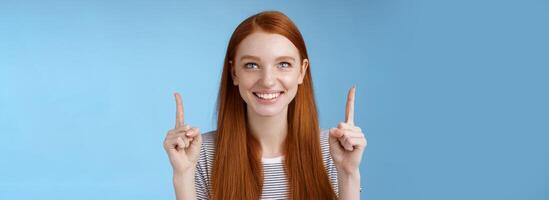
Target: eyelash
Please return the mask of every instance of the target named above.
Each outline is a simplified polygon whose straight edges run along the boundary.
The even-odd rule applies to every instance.
[[[248,62],[250,63],[245,63],[244,66],[244,68],[249,69],[255,69],[252,67],[248,67],[249,64],[253,64],[253,65],[257,66],[257,64],[252,62]],[[282,62],[278,64],[287,64],[287,67],[281,67],[284,68],[290,68],[292,66],[291,63],[287,62]]]
[[[257,66],[257,64],[255,63],[245,63],[244,66],[244,68],[249,69],[254,69],[252,67],[248,67],[249,64],[252,64]]]
[[[288,66],[284,68],[288,68],[291,67],[291,64],[287,62],[282,62],[279,64],[287,64]]]

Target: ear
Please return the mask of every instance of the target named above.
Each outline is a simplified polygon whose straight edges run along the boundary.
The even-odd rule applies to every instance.
[[[237,86],[238,84],[238,77],[236,76],[236,72],[233,61],[231,60],[229,60],[229,65],[231,76],[233,80],[233,85]]]
[[[309,66],[309,62],[308,59],[303,59],[302,64],[300,69],[299,82],[297,83],[302,84],[303,82],[303,80],[306,74],[307,70]]]

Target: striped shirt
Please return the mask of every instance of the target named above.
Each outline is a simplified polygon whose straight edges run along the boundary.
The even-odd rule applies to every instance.
[[[288,199],[288,181],[284,171],[283,161],[284,157],[280,156],[281,157],[269,158],[262,158],[264,182],[261,199]],[[211,187],[210,178],[212,173],[214,153],[215,153],[215,131],[202,134],[203,143],[202,144],[200,154],[196,169],[195,178],[195,183],[197,198],[200,199],[210,199],[210,193]],[[323,162],[333,188],[338,195],[337,172],[330,153],[328,139],[329,137],[327,130],[320,133],[320,143],[322,152]]]

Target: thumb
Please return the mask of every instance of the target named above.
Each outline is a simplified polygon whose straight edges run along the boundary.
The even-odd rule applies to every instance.
[[[335,139],[337,139],[341,137],[342,135],[343,137],[343,133],[339,131],[338,132],[336,128],[331,128],[329,131],[330,137],[335,137]]]
[[[342,136],[341,132],[337,131],[336,130],[335,128],[331,128],[329,131],[329,144],[332,148],[333,147],[337,145],[337,147],[341,148],[340,144],[338,139]]]
[[[185,143],[181,137],[178,137],[177,140],[177,144],[175,150],[177,151],[181,151],[185,149]]]
[[[190,144],[188,149],[187,149],[189,154],[194,156],[198,156],[199,154],[202,142],[202,137],[200,133],[198,133],[193,139]]]

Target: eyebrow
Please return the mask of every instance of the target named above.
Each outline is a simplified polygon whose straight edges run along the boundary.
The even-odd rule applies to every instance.
[[[262,60],[259,57],[250,55],[245,55],[240,58],[241,61],[245,59],[258,60],[256,61]],[[291,60],[295,62],[295,58],[290,56],[280,56],[275,59],[276,61],[280,60],[284,60],[286,59]]]

